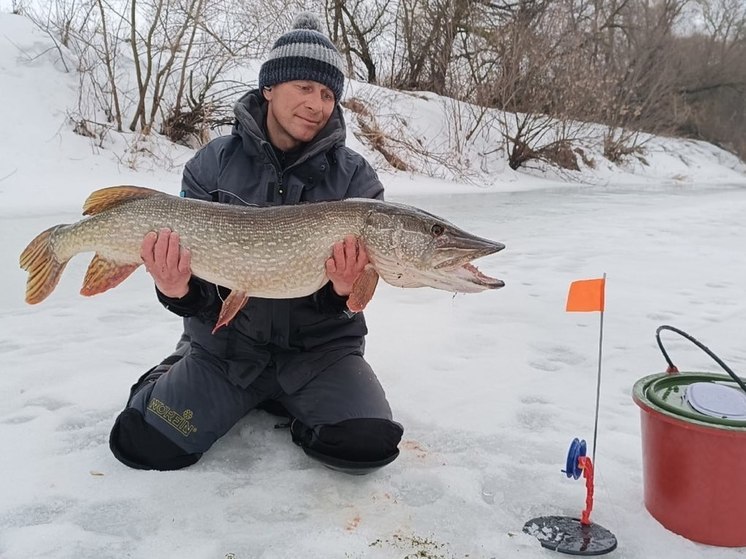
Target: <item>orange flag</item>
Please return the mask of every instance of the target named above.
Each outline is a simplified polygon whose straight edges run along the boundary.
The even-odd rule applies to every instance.
[[[568,312],[583,312],[604,311],[605,305],[605,278],[600,278],[596,279],[580,280],[571,283],[568,295],[566,310]]]

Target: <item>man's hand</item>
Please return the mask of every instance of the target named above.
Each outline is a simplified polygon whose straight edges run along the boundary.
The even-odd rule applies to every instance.
[[[141,258],[147,270],[153,278],[159,291],[167,297],[175,299],[184,297],[189,292],[189,281],[191,277],[191,255],[189,249],[181,249],[179,241],[179,234],[165,228],[157,232],[150,232],[144,238],[141,247]]]
[[[332,284],[335,293],[340,296],[349,296],[352,290],[352,285],[362,271],[369,262],[368,256],[362,243],[354,235],[348,235],[344,240],[337,243],[333,246],[332,255],[326,262],[326,273]]]

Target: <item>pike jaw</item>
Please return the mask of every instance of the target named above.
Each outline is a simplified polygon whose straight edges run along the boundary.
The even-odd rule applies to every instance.
[[[366,244],[371,260],[379,275],[389,284],[401,287],[429,287],[453,292],[472,293],[504,287],[504,282],[483,273],[471,262],[476,259],[502,250],[506,247],[501,243],[475,236],[434,215],[419,211],[415,215],[409,214],[390,215],[386,221],[389,228],[385,239],[379,237],[375,243]],[[381,250],[375,246],[385,240],[393,250]]]

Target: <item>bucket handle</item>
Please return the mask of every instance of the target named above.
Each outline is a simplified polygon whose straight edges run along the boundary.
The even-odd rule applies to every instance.
[[[731,376],[738,386],[746,392],[746,383],[740,378],[715,354],[707,347],[692,336],[679,329],[669,325],[660,325],[656,331],[656,341],[665,359],[669,366],[666,372],[674,374],[679,372],[677,367],[675,366],[665,350],[660,337],[661,330],[669,330],[674,332],[689,340],[696,345],[706,353]]]

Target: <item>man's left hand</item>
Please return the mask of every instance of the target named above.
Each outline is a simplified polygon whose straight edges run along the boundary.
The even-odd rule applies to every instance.
[[[337,295],[345,297],[350,295],[352,288],[354,282],[365,267],[369,262],[363,243],[354,236],[349,234],[343,241],[334,244],[332,251],[332,256],[326,262],[326,273],[332,284],[334,290]]]

